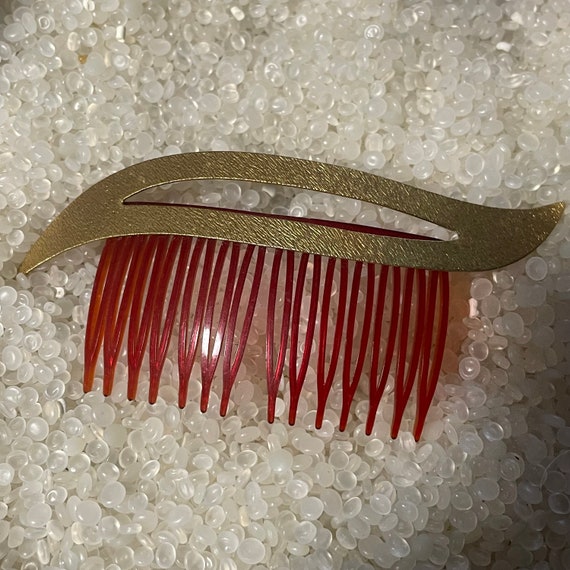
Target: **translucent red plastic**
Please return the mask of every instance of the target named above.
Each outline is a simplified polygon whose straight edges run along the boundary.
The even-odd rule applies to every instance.
[[[227,414],[231,394],[244,358],[248,355],[250,333],[255,322],[257,336],[264,335],[265,353],[250,356],[264,359],[268,421],[274,421],[280,385],[284,377],[289,382],[289,424],[294,425],[309,370],[315,382],[317,404],[315,426],[320,428],[330,405],[329,396],[336,381],[341,389],[339,430],[346,428],[356,391],[367,388],[368,408],[365,424],[366,434],[372,434],[383,396],[388,389],[393,391],[392,438],[398,435],[415,385],[416,408],[413,435],[419,439],[437,385],[445,345],[449,306],[449,275],[443,272],[367,264],[247,245],[188,237],[151,235],[109,239],[104,247],[93,288],[86,332],[84,388],[91,391],[97,371],[98,357],[102,349],[103,392],[110,395],[126,335],[127,398],[135,399],[144,359],[148,354],[149,402],[156,402],[173,335],[178,336],[178,406],[186,406],[190,378],[201,379],[200,409],[206,412],[215,380],[221,377],[220,414]],[[397,232],[385,232],[393,237],[403,237]]]

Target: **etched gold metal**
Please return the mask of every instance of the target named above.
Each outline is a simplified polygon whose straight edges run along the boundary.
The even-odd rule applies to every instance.
[[[546,239],[563,214],[565,204],[561,202],[537,208],[512,210],[493,208],[462,202],[369,173],[341,166],[283,156],[228,151],[224,152],[200,152],[163,157],[139,163],[113,174],[92,186],[61,212],[34,244],[19,268],[26,273],[65,251],[93,241],[127,235],[156,234],[182,235],[231,241],[387,265],[450,271],[472,271],[493,269],[515,262],[531,252]],[[456,232],[459,238],[449,241],[420,240],[381,236],[343,228],[312,224],[294,219],[205,207],[124,202],[141,191],[164,184],[205,179],[235,180],[307,189],[360,200],[409,214]]]

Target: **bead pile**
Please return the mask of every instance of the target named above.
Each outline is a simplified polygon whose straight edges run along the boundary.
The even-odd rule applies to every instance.
[[[219,396],[212,392],[209,412],[199,413],[199,382],[191,380],[187,408],[176,408],[176,371],[170,354],[157,405],[127,401],[124,363],[118,363],[116,390],[106,400],[99,389],[84,395],[81,384],[85,320],[101,244],[72,250],[29,276],[18,274],[17,267],[43,228],[71,200],[99,179],[138,161],[172,153],[225,149],[280,153],[352,166],[464,200],[499,207],[529,207],[570,198],[570,10],[566,0],[449,3],[438,0],[411,3],[350,0],[312,2],[191,0],[44,0],[2,2],[0,39],[0,568],[110,570],[174,568],[233,570],[327,570],[515,568],[570,568],[570,390],[567,382],[570,335],[570,223],[566,218],[535,254],[501,271],[455,278],[449,340],[441,378],[421,442],[413,441],[411,408],[395,441],[388,437],[394,397],[384,399],[372,436],[363,433],[368,404],[364,391],[358,395],[345,433],[337,432],[341,388],[335,384],[322,429],[315,430],[315,385],[308,378],[295,428],[286,424],[287,383],[277,399],[276,423],[266,423],[264,384],[247,365],[240,372],[227,418],[219,418]],[[344,199],[230,182],[195,186],[189,198],[199,203],[375,225],[441,237],[442,230],[395,212]]]

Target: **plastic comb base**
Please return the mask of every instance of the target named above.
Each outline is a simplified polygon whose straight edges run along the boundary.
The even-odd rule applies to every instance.
[[[111,238],[105,244],[94,285],[86,332],[84,389],[92,390],[98,356],[103,351],[103,392],[111,394],[117,363],[126,340],[129,399],[135,399],[144,357],[148,353],[150,403],[157,400],[162,371],[173,336],[177,337],[178,351],[179,406],[185,407],[193,366],[198,361],[202,385],[200,409],[207,410],[211,388],[221,361],[221,414],[226,415],[231,392],[251,340],[252,330],[257,337],[264,335],[265,361],[269,423],[274,421],[276,399],[284,371],[290,386],[289,424],[294,425],[303,387],[310,369],[316,374],[317,403],[316,428],[321,426],[335,378],[342,382],[342,403],[339,429],[346,429],[354,396],[363,377],[368,377],[369,408],[365,431],[371,434],[380,402],[388,386],[393,383],[394,403],[391,436],[396,438],[412,391],[416,385],[415,439],[419,439],[440,373],[447,328],[449,300],[449,273],[439,271],[393,267],[323,257],[316,255],[192,237],[154,235]]]

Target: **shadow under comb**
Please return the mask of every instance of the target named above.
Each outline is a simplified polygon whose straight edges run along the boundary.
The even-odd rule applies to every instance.
[[[111,393],[116,366],[126,334],[128,369],[128,398],[135,398],[143,361],[148,346],[150,378],[149,401],[155,402],[168,349],[176,325],[178,334],[179,405],[185,406],[192,367],[199,353],[202,388],[200,408],[206,411],[211,387],[221,359],[222,375],[221,413],[226,414],[230,394],[246,351],[254,317],[260,306],[260,290],[267,293],[265,325],[265,371],[268,399],[268,420],[273,422],[279,382],[288,363],[290,394],[289,422],[294,423],[300,396],[311,363],[316,374],[317,398],[316,426],[320,426],[335,377],[343,379],[340,429],[345,429],[355,392],[363,375],[369,375],[369,409],[365,432],[372,432],[376,413],[392,372],[394,379],[394,410],[391,433],[395,438],[414,385],[417,391],[414,435],[418,440],[437,384],[445,343],[449,303],[449,271],[485,270],[505,265],[526,255],[547,237],[562,214],[563,203],[530,210],[502,210],[464,203],[352,169],[288,157],[232,152],[210,152],[164,157],[132,166],[97,183],[58,216],[34,245],[20,268],[26,272],[65,250],[99,239],[107,238],[94,284],[85,340],[85,390],[92,389],[98,355],[103,349],[105,395]],[[144,189],[171,182],[201,179],[243,180],[304,188],[364,200],[411,214],[457,232],[458,239],[444,242],[424,237],[330,221],[301,219],[197,206],[163,205],[124,201]],[[305,291],[310,291],[306,319],[301,316]]]

